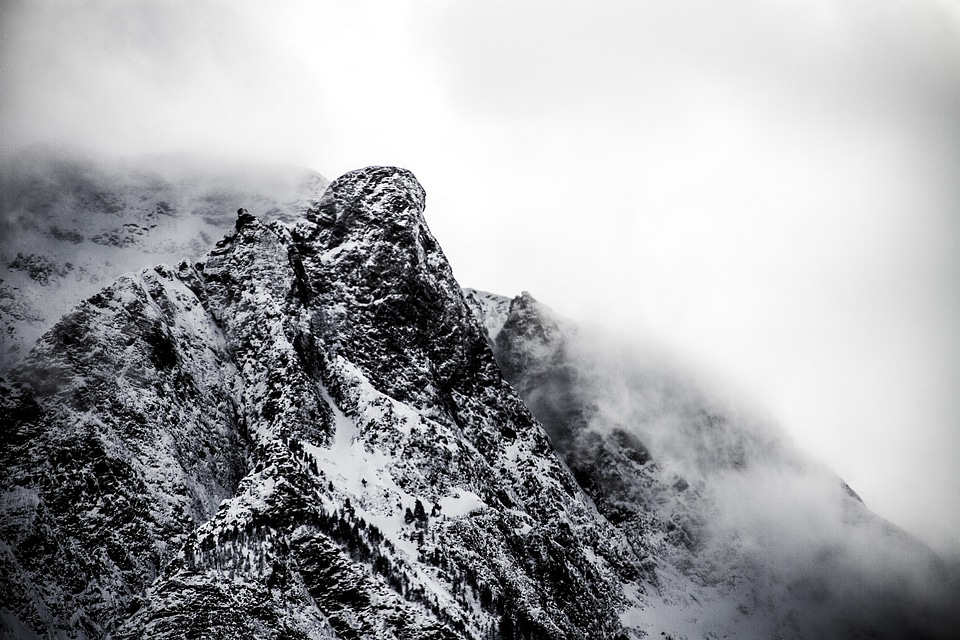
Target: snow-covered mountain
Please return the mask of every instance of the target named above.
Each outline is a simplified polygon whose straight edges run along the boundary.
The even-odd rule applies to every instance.
[[[164,155],[122,158],[37,146],[0,160],[0,374],[28,351],[37,338],[73,306],[126,272],[140,270],[146,266],[202,256],[232,226],[235,209],[241,206],[260,212],[264,219],[292,221],[319,198],[329,182],[312,171],[281,166],[257,165],[179,155]]]
[[[522,402],[504,381],[443,255],[422,220],[424,192],[408,171],[374,167],[341,177],[297,225],[266,224],[243,211],[234,231],[201,262],[161,266],[121,278],[67,314],[13,370],[4,393],[3,515],[4,585],[7,626],[52,636],[61,632],[73,637],[342,637],[484,637],[493,631],[548,637],[609,637],[619,628],[627,582],[642,590],[644,574],[625,539],[593,508]]]
[[[316,175],[287,197],[288,210],[241,202],[226,235],[206,254],[122,275],[72,308],[0,380],[0,638],[678,638],[951,637],[950,598],[958,593],[955,574],[918,543],[873,516],[839,479],[796,452],[768,422],[712,396],[680,372],[631,355],[599,333],[564,322],[527,295],[512,299],[461,289],[423,217],[425,193],[410,171],[371,166],[345,175],[328,186]],[[50,220],[17,237],[24,255],[50,251]],[[119,171],[114,192],[124,194],[116,219],[125,222],[143,184]],[[156,258],[158,239],[181,237],[171,230],[144,237],[139,255]],[[81,187],[63,193],[65,203],[88,198]],[[66,211],[51,186],[48,210]],[[181,192],[171,180],[164,202]],[[208,224],[222,225],[222,210]]]

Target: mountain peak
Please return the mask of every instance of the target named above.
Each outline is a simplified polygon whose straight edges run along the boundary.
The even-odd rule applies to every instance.
[[[336,179],[329,187],[315,208],[310,211],[309,219],[322,226],[331,225],[344,229],[363,223],[384,227],[395,226],[407,227],[412,222],[421,224],[426,194],[413,173],[406,169],[387,166],[371,166],[349,172]]]

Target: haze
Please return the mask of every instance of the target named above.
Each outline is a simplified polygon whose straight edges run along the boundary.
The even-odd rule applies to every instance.
[[[526,290],[567,316],[591,319],[641,340],[660,342],[745,389],[777,416],[798,443],[838,472],[874,510],[946,553],[960,557],[960,474],[955,459],[960,437],[960,3],[944,0],[778,0],[591,2],[286,2],[4,2],[0,16],[0,137],[5,153],[39,141],[123,154],[187,150],[228,157],[304,164],[329,177],[371,163],[412,168],[428,192],[428,219],[462,284],[507,294]]]

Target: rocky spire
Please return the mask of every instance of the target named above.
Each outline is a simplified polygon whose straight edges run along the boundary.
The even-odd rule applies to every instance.
[[[372,166],[350,172],[336,179],[326,191],[317,206],[310,210],[308,218],[322,225],[333,224],[338,231],[333,237],[338,237],[350,227],[365,226],[369,228],[405,228],[422,225],[426,193],[412,172],[402,168],[382,166]]]

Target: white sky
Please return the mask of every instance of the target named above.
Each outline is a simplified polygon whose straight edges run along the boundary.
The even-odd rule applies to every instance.
[[[0,3],[0,139],[7,150],[38,141],[71,143],[107,152],[134,153],[189,149],[307,165],[330,178],[368,164],[397,164],[414,170],[428,192],[427,218],[462,284],[513,295],[524,289],[569,317],[592,319],[641,339],[657,339],[733,379],[772,411],[800,444],[839,472],[874,510],[944,551],[960,555],[960,267],[960,3],[956,0],[640,0],[617,2],[403,2],[73,1]]]

